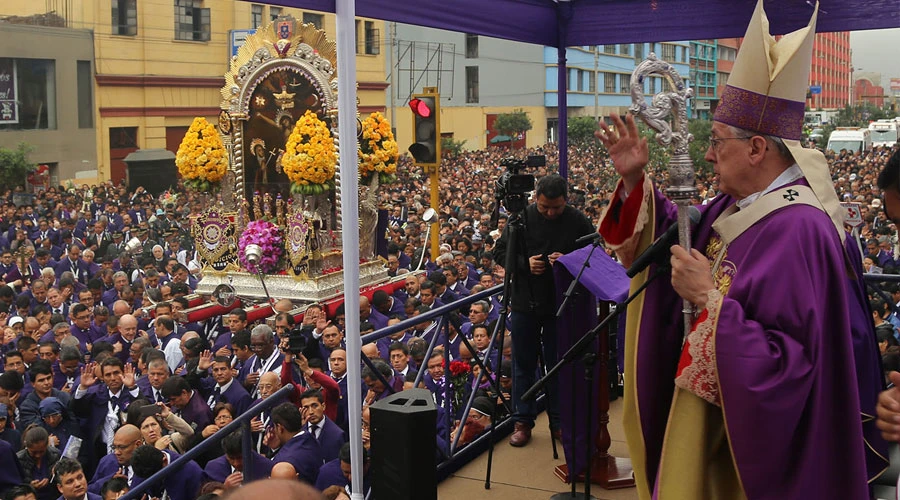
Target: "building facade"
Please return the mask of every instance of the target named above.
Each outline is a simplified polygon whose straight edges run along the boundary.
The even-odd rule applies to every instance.
[[[95,116],[95,178],[121,181],[125,175],[124,157],[138,149],[164,148],[175,151],[194,116],[216,118],[220,104],[220,92],[233,50],[232,34],[263,26],[280,15],[289,14],[302,21],[313,23],[324,29],[331,39],[335,39],[335,20],[334,15],[232,0],[75,0],[36,2],[32,0],[5,0],[0,7],[0,17],[42,14],[48,9],[55,9],[64,16],[66,26],[71,29],[89,30],[93,35]],[[381,21],[362,19],[357,21],[357,76],[361,112],[384,110],[385,77]]]
[[[0,22],[0,146],[14,150],[20,142],[35,148],[28,158],[34,163],[48,165],[51,184],[55,184],[65,179],[93,178],[97,163],[93,75],[94,67],[93,35],[87,30],[5,23]]]
[[[719,94],[718,89],[718,46],[717,39],[690,41],[690,76],[691,86],[694,90],[693,99],[693,111],[692,118],[709,119],[713,108],[718,99]]]
[[[630,91],[630,78],[636,66],[653,52],[661,59],[671,63],[684,80],[689,79],[689,44],[685,42],[662,43],[614,44],[568,48],[566,52],[567,66],[567,94],[568,116],[592,116],[599,118],[615,114],[625,114],[632,101]],[[550,47],[544,47],[544,63],[546,67],[544,103],[547,109],[547,142],[557,141],[559,119],[558,108],[558,92],[557,49]],[[644,81],[644,93],[648,100],[655,94],[663,90],[667,83],[662,77],[649,77]]]
[[[443,137],[465,142],[466,149],[482,149],[491,144],[506,143],[492,127],[497,115],[521,109],[527,113],[534,128],[511,142],[516,147],[542,145],[545,140],[545,112],[543,104],[544,70],[541,46],[391,22],[387,27],[391,31],[388,38],[392,51],[387,57],[389,82],[387,105],[400,150],[404,152],[412,140],[412,114],[407,105],[411,95],[419,93],[426,87],[436,87],[440,94],[440,129]]]
[[[832,33],[820,33],[815,36],[809,81],[810,89],[807,101],[807,108],[812,109],[839,109],[851,103],[851,80],[852,68],[849,32],[836,32]]]
[[[854,76],[854,84],[852,98],[854,105],[861,105],[867,103],[880,108],[884,106],[886,94],[885,89],[882,83],[882,75],[878,73],[862,73]]]

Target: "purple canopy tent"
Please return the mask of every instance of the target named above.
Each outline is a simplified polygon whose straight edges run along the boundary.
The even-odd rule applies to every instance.
[[[557,47],[559,67],[566,67],[565,47],[616,43],[651,42],[737,37],[743,36],[755,5],[755,0],[403,0],[356,0],[355,12],[358,16]],[[895,0],[821,0],[817,28],[819,32],[862,30],[900,27],[900,11]],[[766,10],[771,13],[771,31],[776,34],[789,32],[806,25],[815,2],[807,0],[766,0]],[[560,174],[567,178],[567,117],[565,71],[559,71],[559,136]],[[336,0],[252,0],[258,2],[336,13]]]
[[[737,37],[742,37],[757,0],[389,0],[252,0],[262,3],[336,13],[337,20],[338,75],[356,74],[354,16],[364,17],[558,47],[558,67],[566,67],[566,47],[615,43],[648,42]],[[817,26],[819,32],[862,30],[900,27],[900,11],[895,0],[821,0]],[[344,161],[341,165],[341,196],[343,211],[344,269],[353,269],[358,262],[358,213],[356,162]],[[770,28],[772,33],[786,33],[806,25],[815,3],[807,0],[766,0],[766,9],[772,16]],[[351,404],[349,417],[352,455],[353,500],[363,500],[360,424],[361,405]],[[567,138],[566,71],[559,71],[559,158],[561,175],[567,175]],[[358,146],[354,120],[339,120],[340,158],[355,158]],[[355,116],[356,91],[354,80],[339,78],[339,116]],[[359,377],[360,350],[359,337],[351,335],[348,339],[348,377]],[[347,330],[359,330],[358,294],[352,293],[345,297]],[[357,290],[360,282],[354,273],[344,273],[344,290]],[[349,398],[361,402],[359,386],[351,384]]]

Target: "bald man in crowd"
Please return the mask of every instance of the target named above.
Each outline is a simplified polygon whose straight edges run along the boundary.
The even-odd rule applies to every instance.
[[[100,490],[105,482],[114,477],[124,477],[131,488],[142,482],[142,478],[135,478],[131,465],[132,457],[135,449],[143,443],[143,438],[138,427],[130,424],[125,424],[114,433],[113,445],[114,451],[101,458],[92,479],[89,484],[89,491],[96,494],[100,494]]]

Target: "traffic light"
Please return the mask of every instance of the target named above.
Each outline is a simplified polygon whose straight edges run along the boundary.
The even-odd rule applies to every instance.
[[[413,128],[414,140],[408,149],[417,164],[421,166],[438,166],[440,157],[439,94],[425,94],[413,95],[409,105],[413,113]]]

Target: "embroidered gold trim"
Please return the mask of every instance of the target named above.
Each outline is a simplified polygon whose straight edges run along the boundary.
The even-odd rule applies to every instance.
[[[689,345],[689,353],[692,359],[690,364],[684,368],[680,376],[675,379],[675,385],[694,394],[712,404],[720,407],[720,397],[717,379],[715,346],[713,340],[719,315],[724,297],[718,290],[714,289],[708,292],[708,300],[706,308],[708,315],[704,321],[698,324],[688,336]]]

